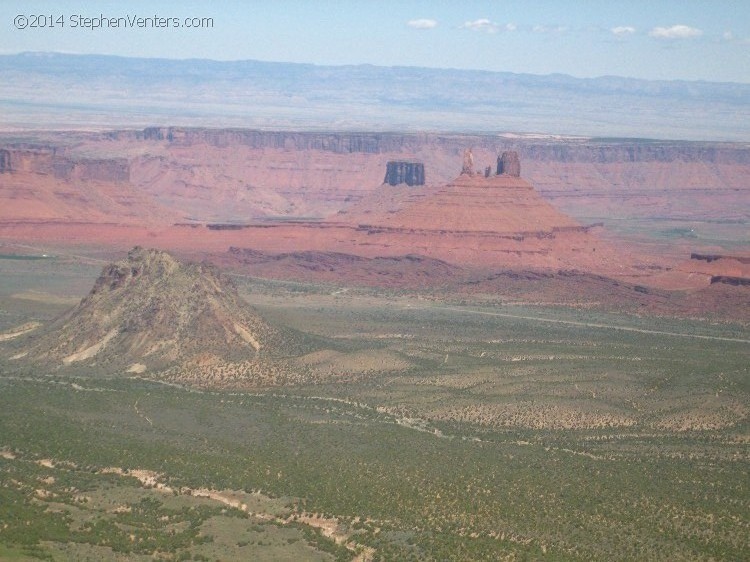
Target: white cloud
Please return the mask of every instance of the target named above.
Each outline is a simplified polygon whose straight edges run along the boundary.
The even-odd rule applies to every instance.
[[[634,27],[630,26],[617,26],[610,30],[615,36],[622,37],[628,36],[633,34],[637,31]]]
[[[564,26],[552,26],[540,25],[536,25],[532,27],[532,32],[537,33],[565,33],[569,29]]]
[[[699,29],[690,27],[685,25],[674,25],[670,27],[655,27],[648,33],[652,37],[662,39],[679,39],[694,38],[703,35],[703,31]]]
[[[731,41],[734,39],[734,34],[732,33],[733,32],[728,30],[724,32],[722,36],[724,40]]]
[[[497,24],[485,18],[482,18],[471,21],[468,21],[461,25],[460,28],[486,32],[489,33],[496,33],[500,27]]]
[[[517,24],[513,23],[507,23],[505,26],[505,30],[511,32],[516,31],[517,29]]]
[[[408,21],[406,25],[415,29],[423,30],[432,29],[438,26],[438,22],[433,19],[416,19]]]

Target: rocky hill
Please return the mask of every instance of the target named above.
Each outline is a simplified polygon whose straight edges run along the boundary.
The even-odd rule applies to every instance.
[[[250,362],[256,370],[279,371],[278,358],[299,350],[291,334],[270,326],[240,298],[234,285],[210,265],[180,262],[165,252],[136,247],[122,260],[106,266],[88,295],[74,308],[53,322],[38,334],[32,334],[18,343],[21,349],[14,357],[66,366],[95,365],[105,370],[136,373],[171,368],[184,369],[185,365]]]
[[[78,376],[137,376],[160,381],[207,388],[254,388],[338,381],[367,376],[377,371],[403,371],[412,365],[406,356],[374,347],[353,345],[268,322],[240,296],[234,284],[212,264],[182,262],[163,251],[135,247],[121,260],[105,266],[90,292],[78,305],[45,325],[38,322],[28,322],[0,333],[0,364],[14,373],[42,368],[44,372]],[[416,263],[417,276],[434,265],[419,257],[405,255],[404,260]],[[249,260],[259,263],[279,260],[274,256],[242,255]],[[329,263],[339,262],[347,256],[328,255]],[[394,274],[399,275],[399,263],[390,265]],[[296,255],[280,260],[295,262]],[[450,271],[448,264],[436,264]],[[384,266],[375,262],[374,268]],[[318,256],[307,256],[316,261]]]

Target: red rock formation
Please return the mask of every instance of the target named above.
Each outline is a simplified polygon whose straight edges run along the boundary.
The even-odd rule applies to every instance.
[[[180,221],[187,218],[219,223],[268,216],[322,217],[336,213],[381,185],[385,163],[414,157],[423,162],[431,185],[445,185],[456,176],[456,160],[470,144],[475,162],[496,161],[498,153],[516,151],[524,161],[524,175],[546,199],[573,216],[600,217],[605,220],[609,215],[640,217],[694,217],[742,221],[747,219],[747,181],[750,170],[750,149],[737,144],[530,138],[467,135],[291,132],[197,129],[164,127],[135,131],[115,131],[103,133],[54,133],[18,140],[17,134],[0,143],[13,170],[56,175],[62,183],[49,190],[72,194],[64,204],[71,205],[80,178],[106,182],[128,182],[154,205],[169,206]],[[31,206],[37,196],[54,200],[54,195],[28,181],[24,184]],[[5,185],[0,181],[0,220],[4,218]],[[78,210],[82,216],[91,215],[93,200]],[[145,217],[154,214],[144,208],[134,210]],[[101,210],[112,214],[113,208],[103,205]],[[108,221],[121,220],[118,215],[110,215]]]
[[[428,188],[424,196],[405,201],[401,210],[394,212],[387,211],[375,216],[351,216],[348,221],[366,221],[371,225],[401,229],[443,232],[486,232],[505,233],[552,232],[554,228],[580,226],[576,221],[555,209],[538,194],[529,183],[521,178],[506,176],[493,176],[489,177],[461,175],[446,186],[434,188]]]
[[[501,153],[503,154],[497,158],[497,175],[506,175],[514,177],[520,177],[520,160],[517,152],[513,151],[508,151]]]
[[[461,171],[461,175],[474,176],[474,161],[472,151],[471,149],[465,149],[463,157],[463,162]]]
[[[101,240],[108,244],[163,244],[168,247],[223,251],[230,245],[265,248],[270,251],[333,250],[374,257],[418,253],[444,259],[491,265],[618,268],[629,263],[627,258],[612,259],[595,236],[570,217],[637,217],[721,219],[721,228],[739,230],[746,226],[750,148],[737,144],[535,138],[489,135],[286,132],[168,128],[153,128],[142,131],[39,133],[19,139],[18,135],[0,137],[4,173],[0,177],[0,225],[4,238]],[[723,260],[712,264],[685,259],[691,251],[707,253],[721,252],[694,240],[683,241],[678,254],[686,263],[668,273],[680,288],[708,284],[712,275],[743,276],[742,264]],[[517,152],[524,161],[525,180],[504,174],[487,178],[466,174],[453,181],[465,146],[472,146],[470,165],[494,161],[501,152]],[[418,191],[401,185],[379,190],[387,161],[403,161],[405,156],[423,161],[430,183]],[[288,223],[264,222],[279,216],[296,219],[329,217],[327,222]],[[245,226],[238,230],[218,230],[222,225]],[[175,223],[192,224],[193,229],[169,226]],[[686,272],[699,273],[683,283]],[[216,230],[197,225],[218,225]],[[19,222],[34,223],[28,229]]]
[[[404,183],[409,186],[419,186],[424,185],[425,181],[424,163],[412,160],[399,160],[397,161],[388,161],[384,183],[394,186]]]

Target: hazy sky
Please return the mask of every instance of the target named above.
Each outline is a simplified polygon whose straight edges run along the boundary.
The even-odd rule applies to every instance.
[[[229,60],[250,59],[335,65],[352,64],[397,65],[491,70],[539,74],[562,73],[582,77],[613,75],[653,79],[675,79],[750,82],[750,0],[545,0],[499,1],[283,0],[206,2],[143,0],[116,2],[88,0],[29,1],[3,0],[0,18],[0,54],[34,51],[111,54],[124,56]],[[212,27],[184,29],[185,18],[213,18]],[[169,27],[156,27],[148,20],[139,28],[133,17],[150,18],[170,18]],[[120,18],[118,27],[91,29],[102,18]],[[175,30],[173,22],[178,21],[182,27]]]

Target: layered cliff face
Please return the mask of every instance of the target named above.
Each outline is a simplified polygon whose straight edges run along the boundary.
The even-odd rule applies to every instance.
[[[72,153],[62,146],[53,143],[41,144],[20,143],[3,150],[0,154],[2,165],[0,183],[0,222],[31,222],[48,221],[126,223],[149,223],[157,220],[174,219],[179,216],[144,194],[130,182],[131,160],[115,152],[112,156],[93,157]]]
[[[1,151],[4,163],[3,170],[6,173],[17,172],[32,172],[42,174],[54,175],[55,159],[55,148],[51,145],[28,145],[22,144],[14,146],[12,145],[8,148]]]
[[[408,146],[417,146],[423,143],[424,135],[388,133],[370,133],[334,132],[328,133],[295,131],[263,131],[240,129],[212,129],[173,127],[152,127],[139,131],[119,131],[108,133],[108,137],[114,140],[137,141],[167,141],[172,144],[182,146],[190,146],[202,144],[223,148],[231,146],[242,146],[254,149],[263,149],[312,150],[346,154],[358,153],[377,154],[399,151]]]
[[[68,153],[53,144],[33,145],[21,145],[5,149],[0,149],[0,173],[19,172],[27,172],[46,175],[51,175],[62,180],[81,180],[127,182],[130,178],[130,162],[128,158],[114,154],[110,157],[102,157],[98,158],[84,157]]]
[[[101,159],[72,160],[63,158],[55,159],[53,166],[54,175],[60,179],[71,180],[105,181],[118,182],[128,182],[130,179],[130,162],[125,158],[118,158]]]
[[[114,131],[106,133],[91,133],[85,140],[96,142],[105,141],[121,141],[128,143],[143,141],[165,141],[169,144],[183,146],[207,145],[218,147],[244,146],[255,149],[315,150],[343,154],[361,153],[372,154],[413,151],[427,146],[438,152],[449,151],[455,154],[462,154],[467,146],[471,146],[474,153],[490,150],[496,156],[504,151],[515,151],[521,160],[588,163],[659,162],[750,163],[750,147],[745,143],[700,142],[692,141],[664,141],[645,139],[600,139],[580,137],[564,137],[537,135],[486,135],[419,133],[314,132],[302,131],[266,131],[239,129],[214,129],[171,127],[158,128],[153,127],[137,131]]]

